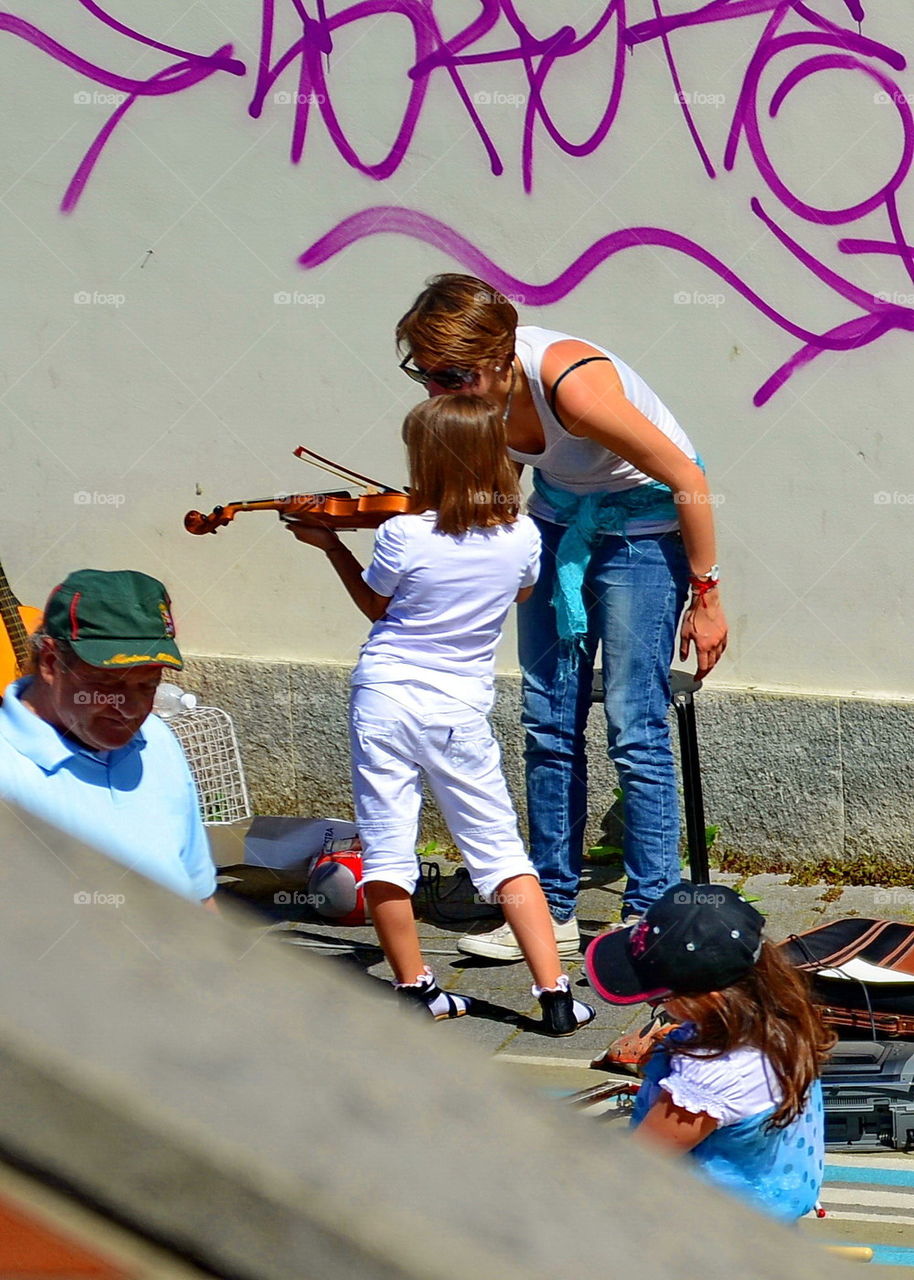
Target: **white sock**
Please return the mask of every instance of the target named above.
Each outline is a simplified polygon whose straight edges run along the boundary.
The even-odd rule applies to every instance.
[[[595,1019],[596,1013],[594,1008],[583,1002],[573,999],[573,1013],[578,1025],[584,1025]],[[537,998],[545,992],[570,992],[570,978],[562,973],[558,978],[554,987],[546,988],[535,985],[531,988],[533,996]]]
[[[537,998],[545,992],[570,991],[570,980],[567,975],[563,974],[557,978],[555,986],[551,987],[542,987],[535,985],[531,986],[532,994]]]
[[[430,1011],[434,1017],[438,1018],[446,1015],[455,1016],[466,1013],[471,1003],[468,998],[439,990],[435,998],[427,1002]]]

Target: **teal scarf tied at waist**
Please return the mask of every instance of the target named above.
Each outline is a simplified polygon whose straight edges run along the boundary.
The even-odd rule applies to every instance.
[[[674,522],[678,520],[678,511],[672,491],[667,485],[654,481],[620,491],[577,494],[560,489],[549,483],[538,470],[533,470],[534,489],[552,508],[558,518],[568,526],[559,543],[556,558],[556,585],[552,603],[556,611],[559,639],[581,645],[587,635],[587,619],[583,596],[584,579],[593,548],[601,535],[610,534],[625,537],[626,524],[633,519]],[[702,459],[696,458],[697,465],[704,469]]]

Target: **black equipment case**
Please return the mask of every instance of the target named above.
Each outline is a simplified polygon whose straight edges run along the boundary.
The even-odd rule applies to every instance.
[[[790,937],[782,946],[790,962],[807,973],[826,1022],[842,1035],[868,1036],[868,1039],[839,1040],[830,1055],[822,1075],[826,1147],[865,1151],[889,1148],[905,1151],[914,1149],[914,927],[896,921],[849,918],[828,923],[806,933]]]
[[[863,1151],[888,1147],[906,1152],[914,1148],[914,1043],[899,1041],[855,1041],[839,1041],[832,1051],[823,1072],[822,1081],[825,1112],[825,1141],[828,1148],[847,1148]]]

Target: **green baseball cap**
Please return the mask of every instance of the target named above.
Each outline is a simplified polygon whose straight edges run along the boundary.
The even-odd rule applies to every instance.
[[[81,660],[92,666],[111,668],[128,668],[143,665],[158,665],[181,669],[183,661],[175,641],[175,630],[168,593],[161,582],[143,573],[129,570],[111,571],[84,569],[72,573],[51,592],[44,611],[43,629],[51,637],[67,642]]]

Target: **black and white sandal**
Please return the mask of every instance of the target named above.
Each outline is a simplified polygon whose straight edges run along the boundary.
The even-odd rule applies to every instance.
[[[542,1013],[542,1028],[546,1034],[556,1037],[569,1036],[595,1019],[596,1011],[593,1007],[575,999],[571,991],[569,978],[565,975],[560,975],[555,988],[547,989],[534,986],[532,992],[540,1002]]]
[[[470,1009],[472,1002],[470,998],[444,991],[439,986],[432,971],[426,967],[422,976],[415,984],[395,983],[394,988],[398,995],[413,1007],[419,1009],[423,1008],[436,1020],[447,1020],[464,1016]]]

